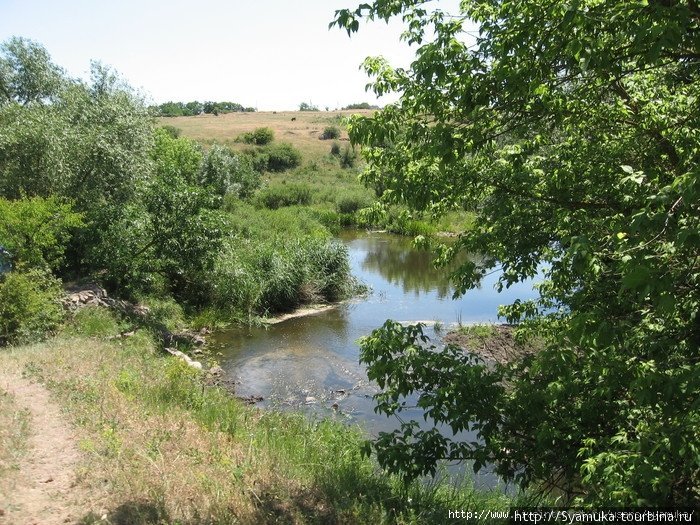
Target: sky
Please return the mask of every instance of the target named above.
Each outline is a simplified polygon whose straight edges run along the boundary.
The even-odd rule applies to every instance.
[[[118,71],[131,86],[142,91],[152,103],[199,100],[231,101],[263,110],[297,110],[301,101],[332,109],[363,101],[383,105],[397,99],[391,95],[378,99],[364,89],[370,78],[359,68],[365,57],[382,55],[393,65],[407,67],[412,60],[415,50],[399,40],[402,29],[400,21],[371,23],[363,26],[350,38],[345,31],[327,28],[337,9],[357,7],[360,0],[116,0],[0,0],[0,43],[12,36],[22,36],[39,42],[48,50],[53,60],[73,76],[87,78],[91,60],[98,60]],[[458,0],[445,0],[435,3],[444,10],[456,12]]]

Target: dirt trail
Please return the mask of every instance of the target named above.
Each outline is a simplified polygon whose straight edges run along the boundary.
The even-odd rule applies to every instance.
[[[15,374],[0,372],[0,389],[14,396],[17,407],[27,410],[30,416],[30,429],[26,453],[22,458],[19,471],[13,478],[8,494],[0,494],[0,525],[47,525],[75,523],[87,514],[90,498],[86,491],[76,486],[76,468],[80,459],[73,431],[45,388]]]

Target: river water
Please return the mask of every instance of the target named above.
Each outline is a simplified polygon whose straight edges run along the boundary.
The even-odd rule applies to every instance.
[[[531,284],[521,283],[499,293],[493,288],[498,275],[487,276],[479,289],[473,290],[457,300],[452,299],[453,290],[448,281],[447,271],[433,268],[430,253],[412,248],[410,239],[389,234],[375,233],[343,232],[339,240],[348,246],[352,273],[373,290],[367,297],[346,302],[330,310],[310,316],[295,318],[271,326],[238,328],[217,334],[212,341],[221,347],[220,364],[230,379],[235,380],[237,396],[263,396],[262,406],[301,409],[321,415],[359,423],[372,435],[399,427],[396,419],[374,414],[371,396],[378,391],[367,379],[363,366],[358,363],[359,351],[357,340],[390,319],[406,323],[421,321],[429,323],[426,333],[437,344],[443,331],[456,323],[497,322],[497,305],[537,297]],[[401,415],[423,421],[422,415],[418,411]],[[435,321],[439,321],[437,334],[432,328]]]

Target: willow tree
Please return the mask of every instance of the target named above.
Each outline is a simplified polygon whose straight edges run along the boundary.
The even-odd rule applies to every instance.
[[[436,214],[465,206],[476,213],[475,227],[461,234],[457,243],[441,252],[443,261],[462,251],[484,254],[485,258],[461,265],[454,277],[458,294],[475,287],[484,273],[501,269],[500,288],[532,277],[545,268],[538,299],[501,306],[500,316],[545,339],[545,349],[519,362],[492,368],[457,350],[424,348],[421,329],[388,323],[363,341],[361,358],[382,388],[376,409],[387,414],[400,414],[409,394],[416,394],[428,417],[457,431],[476,430],[480,439],[470,443],[404,422],[398,431],[382,434],[372,445],[382,466],[412,477],[432,472],[440,460],[472,460],[476,470],[489,463],[506,479],[545,490],[559,489],[572,501],[593,504],[697,504],[700,500],[700,318],[700,190],[698,165],[700,109],[700,8],[695,0],[462,0],[459,13],[446,14],[415,0],[377,0],[353,10],[338,10],[333,24],[355,33],[363,20],[400,17],[407,27],[403,37],[416,48],[416,59],[408,69],[393,68],[382,58],[368,58],[365,63],[375,94],[400,93],[400,100],[370,117],[354,118],[349,129],[352,140],[361,144],[369,164],[363,180],[384,190],[382,199]],[[466,31],[477,25],[473,39]]]

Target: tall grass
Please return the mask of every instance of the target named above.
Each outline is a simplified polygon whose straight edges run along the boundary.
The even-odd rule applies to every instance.
[[[214,306],[229,313],[235,317],[237,313],[248,317],[292,309],[302,304],[335,301],[352,293],[352,282],[346,248],[341,244],[328,239],[308,237],[286,240],[278,237],[273,239],[258,239],[251,241],[240,239],[231,242],[220,256],[211,276],[211,301]]]

